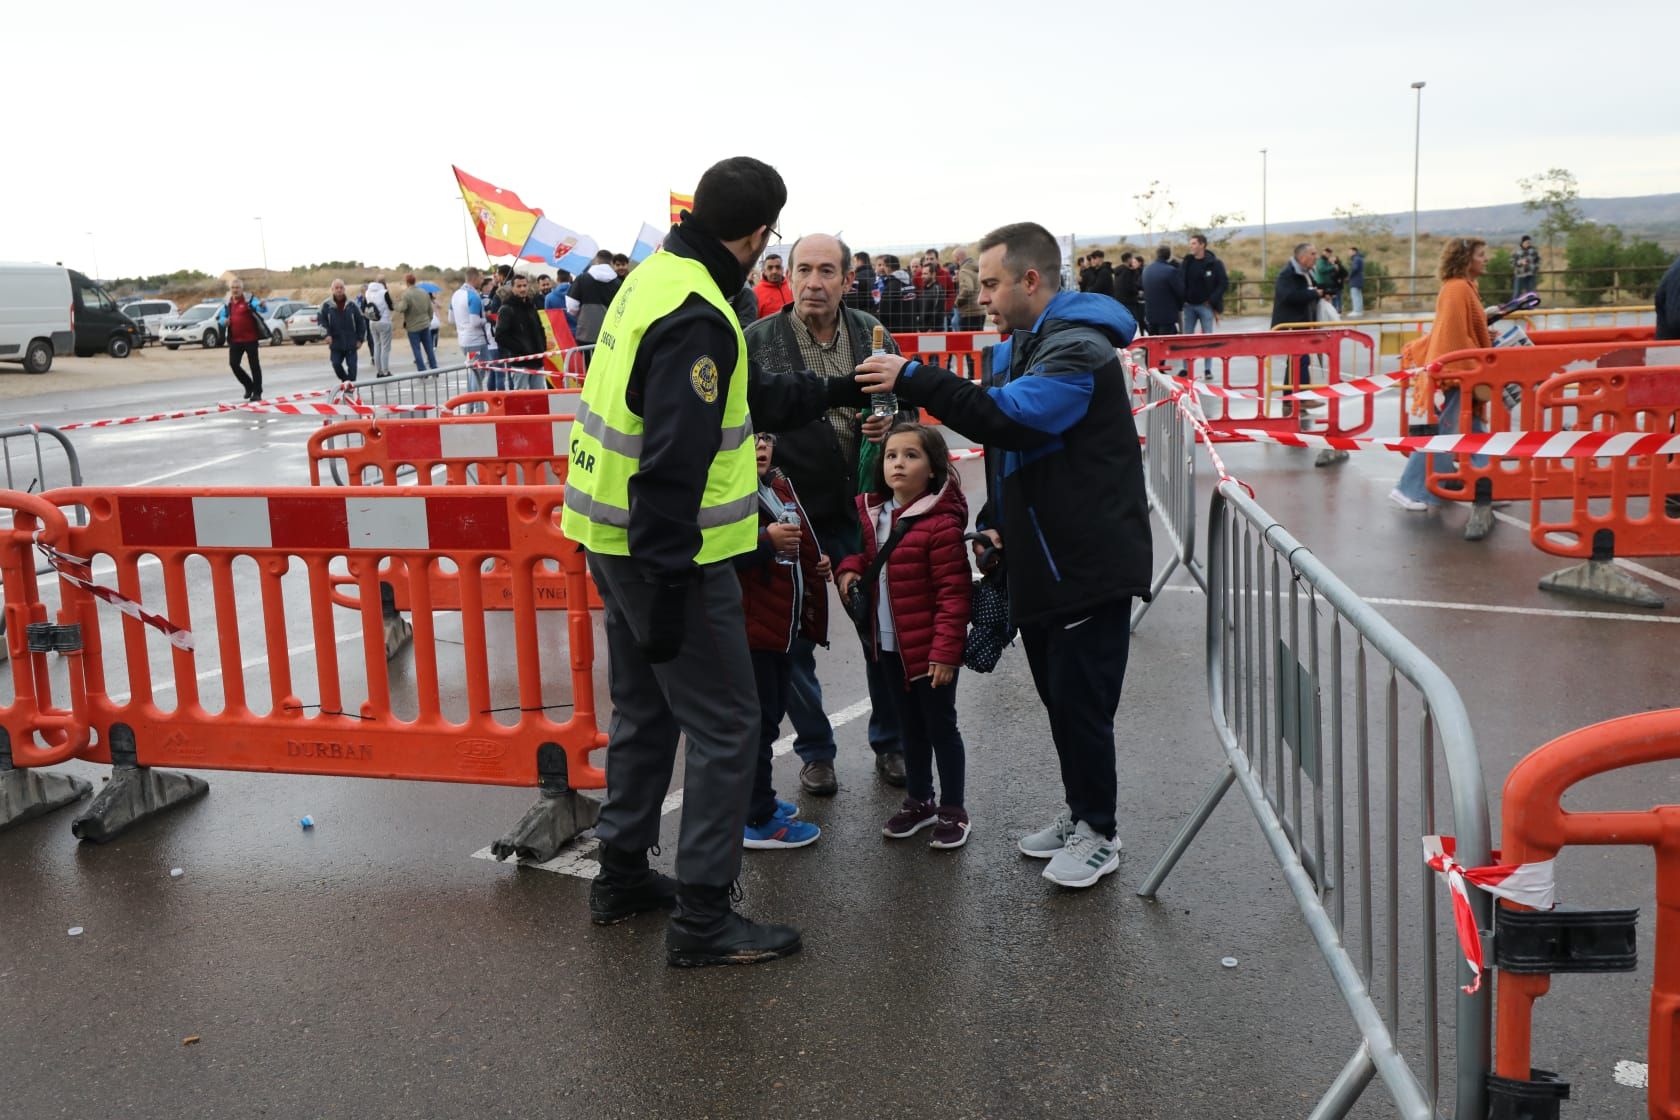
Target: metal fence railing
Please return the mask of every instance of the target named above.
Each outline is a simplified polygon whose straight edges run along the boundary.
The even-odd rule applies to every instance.
[[[1434,879],[1423,860],[1422,835],[1456,834],[1460,861],[1476,867],[1488,857],[1489,817],[1480,760],[1467,713],[1455,687],[1439,668],[1233,483],[1220,483],[1209,512],[1207,640],[1208,695],[1224,765],[1218,782],[1191,814],[1137,892],[1152,898],[1232,785],[1240,788],[1362,1038],[1311,1116],[1344,1117],[1374,1077],[1381,1077],[1401,1117],[1418,1120],[1444,1115],[1474,1120],[1483,1117],[1489,1056],[1490,992],[1456,993],[1449,1038],[1443,1036],[1440,1009],[1445,982],[1470,983],[1471,975],[1455,951],[1451,924],[1438,921]],[[1488,899],[1473,898],[1479,928],[1488,928]],[[1442,1099],[1456,1101],[1456,1111],[1436,1110]],[[1460,963],[1441,969],[1442,954]]]
[[[1204,566],[1195,556],[1196,506],[1196,433],[1188,418],[1171,404],[1171,383],[1164,378],[1149,375],[1147,369],[1122,350],[1122,361],[1132,377],[1134,389],[1142,389],[1141,407],[1147,409],[1140,414],[1145,487],[1149,505],[1171,545],[1172,553],[1152,579],[1150,599],[1140,599],[1134,608],[1130,624],[1134,632],[1153,601],[1181,565],[1204,592],[1208,589]]]
[[[78,455],[69,438],[56,427],[43,424],[0,429],[0,460],[3,464],[3,489],[37,493],[68,486],[81,486],[83,481]],[[49,458],[43,447],[42,436],[54,442],[63,459],[63,465],[49,467]],[[0,528],[10,527],[11,511],[0,511]],[[74,514],[76,525],[86,525],[86,511],[79,509]],[[45,574],[51,568],[43,561],[37,569],[38,574]]]

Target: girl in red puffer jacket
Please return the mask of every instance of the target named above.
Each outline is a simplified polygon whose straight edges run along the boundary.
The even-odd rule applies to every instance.
[[[971,612],[971,575],[963,541],[969,513],[943,439],[936,430],[917,424],[898,424],[888,436],[872,492],[857,496],[864,551],[846,559],[837,570],[841,595],[866,595],[875,615],[873,652],[890,680],[902,676],[904,688],[892,690],[899,709],[909,797],[882,829],[888,838],[906,838],[932,825],[931,847],[956,848],[965,844],[971,828],[964,804],[965,747],[955,719],[956,682]],[[862,587],[859,583],[881,549],[895,533],[900,537],[888,554],[876,587]],[[937,761],[940,795],[936,802],[933,773]]]

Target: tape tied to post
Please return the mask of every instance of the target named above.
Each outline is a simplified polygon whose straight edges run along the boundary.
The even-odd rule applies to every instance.
[[[147,610],[137,601],[112,588],[94,582],[91,578],[91,568],[88,560],[68,555],[42,540],[38,532],[34,543],[53,570],[63,579],[86,590],[95,597],[114,606],[122,613],[158,630],[173,647],[189,652],[195,649],[193,634],[189,628],[175,624],[166,617]]]
[[[1494,864],[1472,868],[1465,867],[1457,861],[1454,837],[1424,835],[1422,842],[1426,864],[1446,881],[1453,907],[1454,922],[1461,951],[1473,975],[1473,981],[1461,990],[1474,995],[1480,988],[1484,963],[1481,938],[1469,900],[1468,886],[1473,885],[1487,893],[1536,910],[1551,910],[1556,904],[1554,860],[1523,864],[1500,864],[1500,851],[1489,852]]]

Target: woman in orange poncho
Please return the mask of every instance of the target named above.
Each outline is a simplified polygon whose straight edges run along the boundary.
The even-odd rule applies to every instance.
[[[1481,238],[1453,238],[1444,245],[1437,273],[1444,284],[1437,298],[1435,318],[1430,333],[1412,345],[1424,353],[1401,356],[1403,364],[1429,365],[1443,355],[1460,350],[1490,348],[1492,343],[1476,283],[1487,267],[1487,243]],[[1449,362],[1435,378],[1426,373],[1415,374],[1412,384],[1412,412],[1427,415],[1428,404],[1437,388],[1443,391],[1438,428],[1440,435],[1458,432],[1460,392],[1451,372],[1475,367],[1473,362]],[[1411,454],[1396,486],[1389,497],[1394,504],[1408,511],[1421,511],[1440,502],[1427,491],[1427,459],[1422,453]],[[1440,453],[1441,469],[1450,469],[1451,455]],[[1479,421],[1473,423],[1473,430],[1483,430]]]

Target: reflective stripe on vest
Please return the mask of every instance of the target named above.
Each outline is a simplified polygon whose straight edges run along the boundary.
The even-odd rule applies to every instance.
[[[566,536],[593,552],[629,556],[630,479],[638,472],[644,437],[644,421],[624,400],[640,342],[652,325],[676,310],[695,293],[705,298],[735,330],[737,353],[724,401],[719,448],[710,465],[696,521],[702,541],[694,560],[698,565],[719,562],[753,550],[757,543],[757,468],[751,418],[747,408],[747,350],[736,317],[703,264],[659,251],[631,272],[608,309],[570,434],[570,461],[561,523]],[[704,358],[691,369],[689,390],[714,400],[724,373]]]

